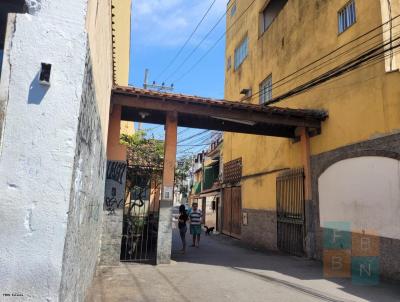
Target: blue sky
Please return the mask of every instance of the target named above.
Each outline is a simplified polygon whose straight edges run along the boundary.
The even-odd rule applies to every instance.
[[[149,81],[156,80],[158,84],[164,81],[168,85],[174,82],[174,92],[217,98],[223,98],[224,92],[224,65],[225,37],[217,45],[191,72],[187,73],[196,62],[209,50],[225,31],[225,17],[216,28],[198,48],[191,58],[183,66],[182,63],[188,55],[197,47],[200,42],[223,15],[226,8],[227,0],[217,0],[207,16],[193,37],[171,67],[160,76],[160,74],[171,61],[181,48],[213,1],[214,0],[133,0],[132,5],[131,54],[130,78],[129,83],[134,86],[142,87],[144,78],[144,71],[146,67],[150,70]],[[199,136],[185,142],[179,149],[178,155],[182,155],[184,150],[191,149],[184,153],[195,153],[203,148],[202,146],[185,146],[191,144],[195,145],[207,142],[207,133],[203,136]],[[156,127],[156,125],[143,125],[143,127],[153,129],[150,134],[158,138],[163,138],[163,127]],[[179,129],[179,141],[189,137],[196,133],[202,132],[202,130],[191,130]]]

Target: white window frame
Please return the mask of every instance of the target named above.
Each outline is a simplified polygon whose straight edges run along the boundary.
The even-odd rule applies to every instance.
[[[235,16],[237,9],[237,5],[236,0],[232,5],[230,9],[230,16],[231,18]]]
[[[344,32],[354,24],[355,24],[357,20],[356,9],[356,5],[355,0],[351,0],[342,8],[338,11],[338,33],[340,34]]]
[[[246,36],[241,42],[234,52],[234,70],[237,70],[248,56],[248,37],[246,34]]]
[[[272,100],[272,91],[273,87],[272,78],[272,74],[271,74],[268,76],[260,83],[259,88],[260,93],[259,94],[259,100],[260,104],[265,104]]]

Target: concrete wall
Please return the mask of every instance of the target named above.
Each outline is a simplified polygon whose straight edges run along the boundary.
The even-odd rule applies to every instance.
[[[400,281],[400,262],[398,256],[400,252],[400,242],[398,238],[398,219],[394,220],[398,211],[398,204],[391,202],[398,197],[397,191],[399,184],[396,172],[400,156],[400,134],[394,134],[342,147],[316,155],[312,156],[311,161],[313,189],[310,206],[311,218],[308,223],[308,228],[315,234],[315,238],[310,238],[313,256],[318,259],[322,259],[324,247],[324,231],[332,227],[326,226],[327,219],[348,219],[350,223],[349,228],[353,236],[362,233],[363,228],[366,234],[372,234],[378,238],[378,248],[373,256],[379,256],[381,277]],[[331,168],[336,169],[341,167],[348,162],[357,169],[348,173],[359,173],[361,168],[364,173],[358,174],[358,179],[351,179],[353,189],[348,193],[349,197],[356,200],[345,207],[343,203],[348,197],[341,195],[341,189],[334,183],[330,184],[339,190],[336,194],[338,198],[333,205],[341,206],[327,217],[326,199],[321,202],[320,197],[324,197],[319,192],[319,181],[322,175],[328,175]],[[375,203],[371,203],[371,196],[380,200]],[[364,181],[369,178],[373,180],[367,186]],[[354,205],[359,205],[359,211],[354,213]],[[357,163],[368,161],[361,166],[357,168]],[[379,161],[379,167],[370,165]],[[348,187],[342,183],[343,189],[349,191]],[[352,228],[351,221],[355,222],[356,227]],[[320,207],[322,212],[325,217],[320,217]],[[352,213],[353,217],[349,217],[347,213]],[[335,181],[340,182],[340,175]],[[376,180],[375,175],[382,175]],[[394,238],[386,237],[389,233]],[[380,235],[375,229],[381,230]],[[334,229],[340,229],[340,222],[338,227]],[[370,193],[364,195],[364,191]],[[378,213],[375,218],[374,212]],[[372,209],[366,211],[367,207]],[[387,194],[392,191],[392,195]]]
[[[108,160],[107,163],[106,184],[105,191],[105,199],[103,208],[105,216],[104,216],[102,233],[101,248],[99,258],[99,265],[118,265],[120,260],[123,220],[123,211],[125,203],[125,192],[127,168],[127,162],[123,160],[118,161],[116,160]]]
[[[72,185],[69,200],[68,225],[64,251],[60,301],[82,301],[86,291],[92,280],[95,270],[97,255],[99,251],[101,230],[103,197],[104,197],[105,165],[106,157],[105,147],[102,136],[101,122],[96,101],[96,90],[95,90],[91,63],[88,49],[82,93],[82,99],[80,107],[79,122],[77,131],[75,155],[72,179]]]
[[[99,245],[104,197],[106,150],[109,96],[112,78],[111,59],[111,38],[107,23],[110,16],[110,1],[89,2],[78,0],[64,1],[28,0],[29,15],[17,15],[13,25],[10,47],[4,63],[10,70],[6,85],[1,85],[1,95],[7,95],[2,143],[0,147],[0,194],[2,198],[0,204],[0,229],[0,282],[3,293],[21,293],[26,301],[82,301],[87,287],[93,277]],[[41,62],[52,63],[51,86],[42,86],[37,79]],[[94,7],[98,14],[93,14]]]

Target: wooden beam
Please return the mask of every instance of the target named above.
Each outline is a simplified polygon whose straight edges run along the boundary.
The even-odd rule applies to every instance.
[[[215,130],[219,131],[239,133],[271,136],[278,137],[295,138],[294,131],[295,127],[264,124],[259,123],[254,125],[249,125],[238,122],[229,121],[217,119],[206,116],[201,116],[189,114],[180,114],[178,118],[178,126],[191,128],[202,129]],[[143,119],[140,115],[140,110],[128,107],[123,107],[122,116],[122,120],[147,123],[164,124],[165,120],[165,112],[150,110],[145,111],[150,114]]]
[[[304,127],[317,128],[321,127],[320,121],[313,119],[307,119],[299,117],[289,117],[279,113],[279,112],[274,113],[270,112],[256,111],[250,109],[234,108],[227,109],[226,107],[214,105],[212,106],[207,106],[207,103],[196,102],[189,102],[187,105],[183,100],[181,101],[166,99],[163,100],[158,98],[141,96],[135,97],[128,95],[120,94],[117,92],[113,92],[112,99],[113,103],[128,107],[146,110],[154,110],[167,111],[188,114],[194,114],[200,116],[209,116],[229,119],[250,121],[258,123],[274,124],[279,125]]]

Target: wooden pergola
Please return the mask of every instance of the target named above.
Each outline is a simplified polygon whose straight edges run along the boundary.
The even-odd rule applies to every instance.
[[[283,108],[212,99],[186,95],[160,92],[132,87],[113,87],[111,99],[112,106],[121,106],[121,120],[160,124],[165,124],[165,149],[162,193],[160,202],[159,227],[157,245],[157,264],[170,263],[172,234],[171,215],[177,142],[177,126],[242,133],[290,138],[300,138],[305,178],[305,200],[311,199],[310,148],[309,136],[321,133],[321,124],[328,116],[326,112],[322,110],[299,109]]]
[[[292,109],[257,105],[245,103],[220,100],[177,94],[165,93],[130,87],[115,87],[112,92],[112,104],[122,106],[121,120],[161,124],[165,124],[167,112],[176,112],[178,126],[185,127],[233,132],[292,138],[296,137],[296,127],[307,127],[311,132],[320,133],[321,123],[327,116],[326,112],[318,110]]]

